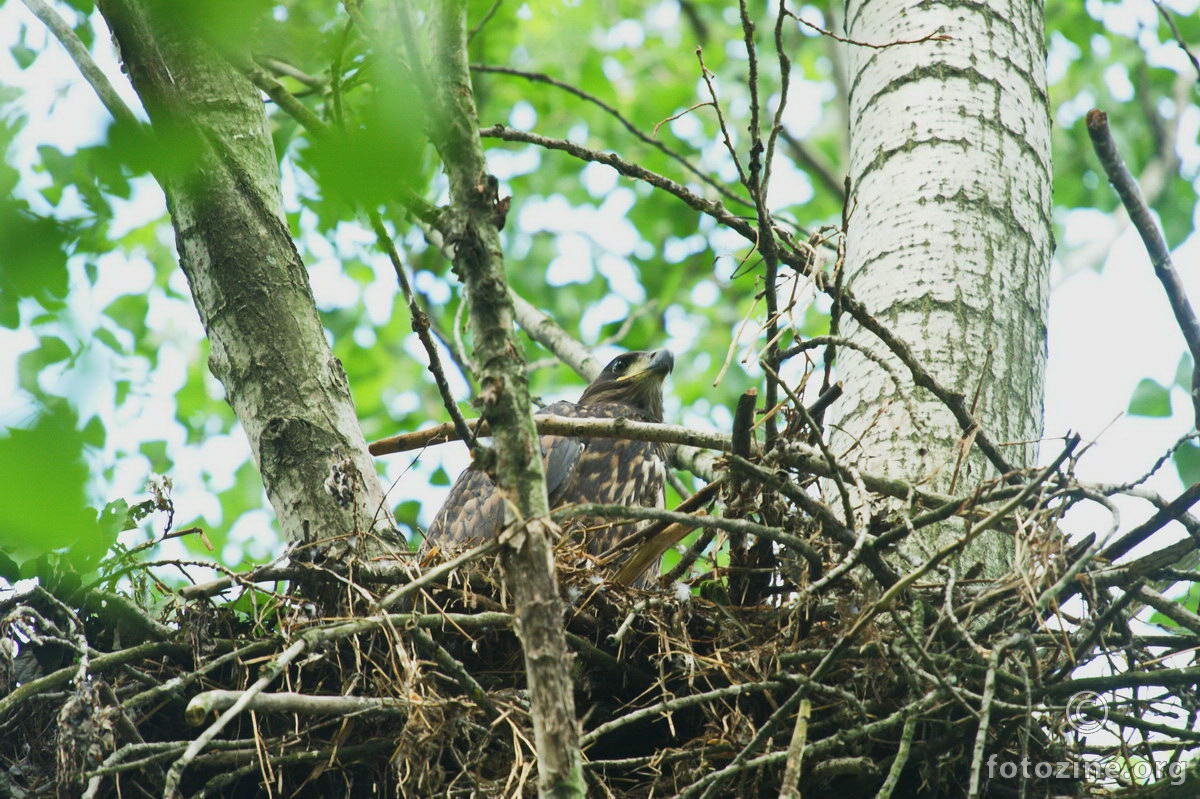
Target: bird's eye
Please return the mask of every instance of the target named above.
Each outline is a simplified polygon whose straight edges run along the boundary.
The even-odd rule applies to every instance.
[[[624,372],[629,364],[629,359],[625,357],[620,357],[613,362],[612,367],[613,371],[618,374]]]

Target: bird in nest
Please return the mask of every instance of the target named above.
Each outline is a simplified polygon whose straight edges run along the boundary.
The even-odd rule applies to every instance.
[[[665,448],[661,444],[634,440],[543,435],[540,440],[550,508],[577,504],[614,504],[660,508],[664,506]],[[663,420],[663,382],[675,365],[672,352],[664,350],[627,352],[613,359],[575,402],[560,401],[544,407],[542,414],[581,418],[618,418],[657,423]],[[486,540],[500,534],[505,524],[504,498],[487,472],[470,465],[458,478],[426,533],[426,547]],[[574,520],[565,533],[584,544],[590,554],[599,555],[634,531],[640,523],[595,519]]]

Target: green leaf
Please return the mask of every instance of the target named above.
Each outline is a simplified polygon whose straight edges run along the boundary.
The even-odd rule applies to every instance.
[[[98,523],[100,529],[114,536],[127,529],[129,506],[127,500],[119,499],[107,503],[100,513]]]
[[[15,329],[18,325],[20,321],[19,307],[17,302],[18,298],[10,294],[0,291],[0,326],[10,329]]]
[[[417,191],[426,180],[425,142],[421,133],[425,124],[425,111],[419,95],[411,82],[398,80],[390,73],[372,75],[377,83],[358,106],[356,116],[343,135],[330,135],[309,143],[299,154],[301,163],[317,177],[324,194],[350,206],[373,206],[393,200],[404,187]]]
[[[39,339],[39,346],[19,356],[18,361],[18,384],[25,390],[37,396],[42,393],[38,384],[38,377],[43,369],[49,366],[71,358],[72,353],[69,347],[62,339],[52,336],[44,336]]]
[[[73,27],[74,31],[86,47],[90,49],[94,43],[95,33],[93,28],[86,19],[82,23]],[[80,5],[91,5],[91,3],[80,3]],[[90,10],[83,12],[90,15]]]
[[[273,625],[264,624],[280,605],[280,600],[268,592],[253,588],[244,592],[236,599],[227,605],[230,609],[244,617],[255,625],[255,635],[261,635],[274,633]]]
[[[139,446],[139,452],[150,460],[152,470],[159,474],[167,474],[174,464],[167,454],[167,446],[164,440],[142,442]]]
[[[99,416],[93,416],[81,431],[84,443],[88,446],[95,448],[99,448],[103,447],[106,439],[107,433],[104,423]]]
[[[1169,389],[1149,378],[1145,378],[1138,383],[1129,402],[1128,412],[1133,415],[1151,417],[1166,417],[1171,415],[1171,401]]]
[[[20,579],[21,571],[19,564],[12,558],[0,550],[0,578],[12,583]]]
[[[269,18],[269,10],[274,3],[269,0],[151,0],[146,4],[183,29],[193,33],[231,54],[241,52],[250,46],[259,29]]]
[[[145,321],[149,310],[149,300],[144,294],[127,294],[117,298],[104,309],[104,313],[121,327],[129,331],[137,341],[145,338],[147,330]],[[118,346],[112,348],[119,352],[123,350]]]
[[[235,522],[245,513],[252,510],[260,510],[266,506],[262,481],[257,469],[252,461],[246,459],[235,472],[233,486],[219,494],[222,513],[222,527],[208,529],[209,538],[219,556],[229,538],[228,534]]]
[[[33,64],[37,57],[38,52],[30,48],[23,43],[17,43],[10,48],[10,53],[20,69],[24,70]]]
[[[1200,481],[1200,446],[1189,440],[1174,452],[1173,459],[1181,481],[1185,485],[1193,485]]]
[[[707,580],[701,582],[698,587],[698,592],[701,597],[716,604],[723,605],[729,605],[730,603],[727,587],[721,580]]]
[[[65,228],[58,221],[31,213],[21,201],[0,199],[0,253],[4,254],[0,262],[0,296],[11,294],[13,298],[34,297],[44,302],[49,299],[65,297],[67,290],[66,250],[68,236]]]
[[[418,532],[418,517],[422,504],[416,500],[406,500],[398,505],[394,511],[394,518],[401,525],[409,529],[408,540],[410,548],[415,549],[420,545],[421,537]]]
[[[1190,394],[1192,385],[1194,365],[1190,353],[1185,351],[1182,355],[1175,374],[1175,385],[1179,386]]]
[[[99,534],[94,513],[86,505],[88,471],[83,458],[85,437],[76,427],[75,416],[64,403],[45,411],[28,429],[9,429],[0,434],[0,549],[15,559],[24,560],[54,552],[68,552],[73,563],[84,569],[94,565],[105,552],[111,540]]]
[[[103,327],[98,327],[92,332],[95,338],[113,351],[122,354],[127,354],[128,350],[121,343],[113,332]]]
[[[1185,595],[1175,602],[1183,608],[1195,613],[1200,597],[1200,585],[1192,583],[1189,587]],[[1160,612],[1156,612],[1150,616],[1150,623],[1165,628],[1179,628],[1179,625],[1173,620]]]

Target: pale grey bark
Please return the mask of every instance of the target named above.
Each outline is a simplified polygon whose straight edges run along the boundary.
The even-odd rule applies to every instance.
[[[845,5],[848,38],[872,44],[917,40],[940,31],[945,40],[882,47],[846,45],[850,109],[851,217],[847,242],[847,284],[858,299],[904,341],[940,383],[965,396],[982,426],[1015,466],[1032,465],[1041,428],[1048,272],[1052,249],[1050,148],[1042,10],[1039,4],[1016,0],[924,2],[920,0],[851,0]],[[861,467],[924,483],[934,490],[968,490],[996,472],[976,453],[958,462],[963,433],[942,404],[922,389],[915,389],[915,419],[900,394],[914,388],[897,385],[860,353],[845,349],[838,354],[847,392],[836,407],[845,443],[859,441]],[[882,349],[862,327],[845,317],[844,331],[862,344]],[[996,567],[998,559],[976,548],[976,553]]]
[[[282,208],[276,159],[260,94],[216,48],[173,23],[169,5],[123,0],[102,0],[98,5],[118,43],[125,68],[150,115],[156,138],[178,160],[158,169],[175,230],[180,261],[211,344],[210,368],[225,388],[228,399],[246,433],[268,495],[287,541],[298,544],[333,538],[343,542],[369,541],[367,552],[381,552],[394,536],[378,479],[366,449],[342,366],[332,354],[316,311],[307,273],[291,238]]]
[[[376,713],[406,715],[412,707],[408,701],[392,697],[369,697],[330,695],[314,695],[295,692],[258,693],[245,706],[245,710],[252,711],[324,716],[333,715],[348,715],[358,713]],[[212,714],[223,712],[233,706],[245,693],[241,691],[223,690],[209,690],[196,695],[190,700],[185,714],[190,723],[197,725],[204,723]]]

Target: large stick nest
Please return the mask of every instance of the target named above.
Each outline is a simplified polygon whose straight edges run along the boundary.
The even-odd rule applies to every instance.
[[[1191,679],[1169,655],[1196,646],[1196,632],[1141,634],[1130,620],[1138,607],[1103,590],[1120,577],[1128,587],[1156,572],[1120,573],[1097,556],[1096,546],[1066,551],[1056,524],[1062,512],[1087,492],[1061,470],[1012,475],[944,509],[960,541],[984,523],[1016,549],[1015,570],[994,580],[956,572],[954,556],[888,554],[888,562],[905,564],[888,588],[865,562],[868,549],[928,522],[931,511],[904,511],[877,495],[857,549],[839,542],[783,493],[728,471],[723,507],[766,520],[807,545],[805,552],[736,533],[700,559],[689,589],[630,589],[607,582],[591,557],[564,540],[558,547],[559,574],[591,792],[598,796],[776,796],[789,761],[807,795],[964,796],[1083,795],[1136,782],[1131,764],[1182,780],[1166,763],[1196,743],[1190,724],[1199,711]],[[293,565],[284,570],[308,594],[347,609],[337,617],[314,616],[314,602],[261,588],[266,570],[183,591],[153,620],[113,592],[40,588],[8,599],[3,609],[3,680],[0,795],[162,796],[168,784],[191,796],[291,795],[513,796],[533,793],[535,764],[523,659],[496,559],[480,556],[415,590],[412,577],[458,553],[433,553],[424,563]],[[238,697],[250,702],[202,746],[187,747]],[[1114,754],[1125,765],[1101,779],[1089,763]],[[798,487],[810,479],[769,461],[766,466]],[[1072,696],[1085,689],[1097,693],[1086,708],[1067,707]],[[381,613],[379,599],[407,583],[400,600]],[[1020,763],[1071,763],[1051,774]],[[1082,736],[1103,723],[1110,736]]]

